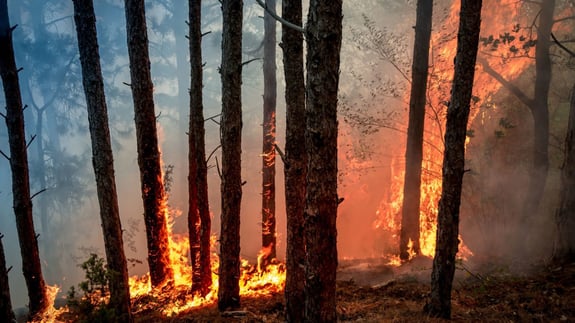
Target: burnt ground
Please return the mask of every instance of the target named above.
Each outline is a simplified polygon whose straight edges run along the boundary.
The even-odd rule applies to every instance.
[[[452,322],[500,322],[504,321],[519,322],[575,322],[575,263],[563,266],[553,266],[539,265],[518,271],[509,265],[483,265],[476,269],[471,269],[462,263],[458,265],[452,296]],[[430,291],[429,283],[431,260],[426,258],[420,258],[399,267],[389,266],[379,260],[365,260],[341,261],[339,267],[337,293],[338,320],[344,322],[438,322],[443,320],[430,318],[421,312]],[[242,310],[235,312],[219,313],[215,304],[187,312],[171,318],[162,318],[155,314],[148,312],[136,314],[136,322],[284,322],[284,302],[282,293],[267,297],[251,298],[242,298]]]
[[[575,322],[575,263],[562,266],[502,264],[486,264],[474,267],[468,263],[458,263],[454,283],[452,297],[452,322]],[[340,261],[338,273],[337,298],[338,320],[342,322],[440,322],[444,320],[430,318],[421,312],[430,292],[431,259],[421,257],[399,267],[387,265],[387,260],[369,259]],[[134,307],[136,322],[284,322],[285,312],[283,294],[277,293],[269,296],[253,298],[242,297],[242,307],[239,311],[220,313],[215,304],[190,310],[173,317],[163,317],[157,309],[162,306],[153,299],[143,298],[135,301]],[[57,319],[66,322],[75,322],[74,314],[69,312]]]

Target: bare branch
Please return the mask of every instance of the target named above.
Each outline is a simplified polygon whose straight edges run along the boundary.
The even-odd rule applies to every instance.
[[[0,149],[0,154],[4,157],[9,161],[10,161],[10,157],[9,157],[1,150]]]
[[[573,57],[575,57],[575,52],[572,51],[565,46],[559,41],[557,39],[553,33],[551,33],[551,36],[553,40],[559,47],[565,51],[570,55]]]
[[[222,179],[222,175],[221,170],[219,166],[219,163],[217,157],[215,157],[216,162],[216,166],[218,174],[220,178],[221,179]]]
[[[202,33],[201,36],[202,37],[203,37],[213,32],[211,31],[207,31],[209,32]]]
[[[10,272],[13,267],[14,266],[9,266],[11,267],[7,268],[6,273],[7,274]]]
[[[204,122],[210,120],[212,120],[222,115],[221,114],[220,112],[219,114],[217,114],[211,117],[209,117],[205,119],[204,118]]]
[[[268,8],[266,4],[261,0],[256,0],[257,3],[267,12],[275,19],[281,23],[283,25],[299,32],[303,33],[306,31],[302,27],[292,23],[278,16],[272,8]]]
[[[32,200],[33,198],[42,193],[46,191],[47,189],[45,188],[41,190],[32,195],[30,199]]]
[[[277,144],[278,143],[274,143],[274,146],[276,150],[280,156],[281,159],[284,164],[284,165],[288,166],[287,160],[285,155],[283,151],[281,149]]]
[[[520,100],[524,104],[530,109],[533,109],[534,104],[532,99],[528,98],[526,94],[520,89],[515,85],[507,80],[501,75],[491,68],[486,60],[480,57],[476,60],[482,64],[484,71],[500,83]]]
[[[206,165],[208,163],[210,159],[219,148],[221,148],[221,145],[218,145],[209,155],[206,161]]]
[[[263,58],[254,58],[252,59],[251,59],[247,61],[242,63],[241,65],[243,66],[248,64],[252,62],[257,60],[261,60]]]
[[[125,85],[131,87],[131,84],[126,82],[121,82]]]
[[[32,144],[36,137],[36,135],[33,135],[28,143],[27,142],[26,149],[28,149],[31,144]]]

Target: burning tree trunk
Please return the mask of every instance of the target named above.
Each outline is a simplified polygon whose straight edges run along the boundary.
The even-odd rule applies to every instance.
[[[5,322],[11,322],[15,321],[15,316],[12,307],[10,293],[8,273],[8,269],[6,267],[6,262],[2,240],[3,236],[4,235],[0,234],[0,321]]]
[[[305,137],[308,160],[308,167],[306,185],[306,203],[304,215],[305,223],[306,261],[305,276],[305,322],[336,322],[336,300],[337,234],[336,222],[338,201],[337,190],[337,157],[337,100],[339,77],[340,54],[342,34],[342,0],[327,1],[311,0],[306,31],[307,47],[306,65],[307,69],[306,104],[307,108]]]
[[[432,22],[433,0],[418,0],[416,20],[412,70],[412,76],[406,154],[406,164],[403,197],[401,230],[400,235],[400,259],[409,260],[410,251],[419,254],[420,250],[419,232],[420,228],[419,222],[420,210],[422,156],[427,84],[429,52]],[[410,240],[412,244],[412,250],[408,250]]]
[[[282,30],[282,44],[285,81],[286,119],[286,136],[284,170],[285,180],[285,192],[287,227],[286,274],[285,292],[286,306],[286,318],[288,322],[302,322],[304,318],[305,247],[304,230],[305,187],[306,183],[307,155],[305,144],[305,91],[303,61],[303,33],[283,25]],[[282,0],[282,18],[301,27],[302,21],[302,0]]]
[[[462,184],[464,168],[466,131],[469,115],[479,37],[482,0],[462,0],[461,4],[455,68],[451,93],[451,100],[448,107],[445,140],[445,145],[443,165],[442,192],[438,213],[438,224],[435,254],[431,279],[431,297],[424,310],[433,317],[451,318],[451,292],[455,266],[455,257],[458,250],[458,231]]]
[[[82,70],[83,82],[86,98],[92,145],[93,165],[95,174],[106,253],[107,267],[110,272],[109,280],[110,296],[109,304],[115,314],[114,318],[118,322],[132,322],[128,276],[127,263],[123,247],[122,228],[120,219],[114,172],[112,147],[110,137],[103,79],[101,71],[96,25],[96,19],[92,0],[73,0],[74,12]]]
[[[548,100],[550,83],[551,77],[550,40],[553,23],[553,19],[555,4],[555,0],[545,0],[541,2],[541,11],[539,15],[539,24],[537,30],[537,40],[535,52],[536,77],[532,105],[529,106],[533,118],[534,126],[533,167],[530,177],[529,190],[527,196],[523,213],[523,217],[527,218],[532,214],[537,212],[545,187],[549,166],[548,148],[549,134],[549,117]]]
[[[202,95],[203,81],[201,42],[201,0],[189,0],[189,43],[191,74],[190,99],[189,144],[189,175],[188,179],[189,195],[189,208],[188,223],[190,239],[190,247],[193,272],[192,283],[192,291],[197,292],[204,296],[208,293],[212,283],[211,276],[210,249],[211,219],[209,209],[207,174],[207,165],[205,157],[205,136]]]
[[[575,260],[575,84],[572,89],[570,106],[568,127],[565,142],[565,153],[563,166],[561,175],[560,206],[556,214],[557,235],[556,240],[553,258],[559,263],[567,263]]]
[[[130,63],[131,87],[133,96],[137,139],[138,162],[140,171],[142,197],[144,206],[144,214],[147,238],[148,258],[152,286],[157,287],[168,281],[173,280],[173,271],[170,265],[169,255],[168,234],[166,214],[166,194],[164,188],[158,143],[156,123],[156,116],[154,111],[153,86],[151,78],[144,0],[125,0],[125,8],[127,31],[128,50]]]
[[[268,264],[270,260],[276,258],[276,229],[275,206],[275,149],[276,127],[276,104],[277,92],[276,69],[276,20],[265,10],[264,17],[264,47],[263,70],[264,84],[263,107],[263,134],[262,157],[262,247],[264,251],[261,263],[264,267]],[[276,4],[276,0],[266,0],[265,4],[269,8],[275,10]]]
[[[222,45],[222,61],[220,70],[222,86],[222,114],[220,126],[220,134],[222,150],[221,207],[220,265],[219,272],[218,309],[223,310],[240,307],[239,293],[240,263],[240,212],[242,193],[241,166],[241,136],[242,124],[241,89],[242,61],[241,63],[243,4],[243,0],[222,0],[223,22]]]
[[[8,132],[10,152],[9,160],[12,174],[13,207],[16,219],[17,228],[22,260],[22,268],[28,291],[29,303],[29,314],[30,318],[42,313],[49,306],[46,291],[46,285],[42,273],[37,238],[34,227],[30,192],[29,173],[22,102],[19,84],[18,72],[15,61],[12,40],[12,30],[9,23],[7,0],[0,0],[0,7],[0,60],[0,70],[6,102],[6,110],[5,119]]]

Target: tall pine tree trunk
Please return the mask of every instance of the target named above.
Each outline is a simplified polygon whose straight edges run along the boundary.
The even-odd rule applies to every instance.
[[[127,263],[124,251],[122,233],[114,171],[113,158],[103,80],[101,70],[94,9],[92,0],[74,0],[74,14],[79,48],[84,90],[86,98],[92,147],[93,164],[96,181],[99,205],[106,253],[107,267],[110,272],[109,280],[110,296],[109,306],[113,309],[115,314],[114,318],[116,322],[132,322],[128,276]]]
[[[461,0],[460,18],[458,34],[457,49],[455,60],[455,69],[451,93],[451,99],[448,107],[445,137],[441,198],[439,202],[437,235],[436,240],[436,247],[431,279],[431,297],[424,310],[431,316],[449,319],[451,315],[451,293],[455,267],[455,259],[458,249],[459,217],[465,156],[465,142],[470,108],[479,38],[482,2],[481,0]]]
[[[239,307],[240,303],[239,294],[240,263],[240,213],[242,193],[241,166],[241,141],[242,119],[241,91],[242,73],[242,34],[243,0],[222,0],[223,25],[222,40],[222,61],[220,70],[222,86],[222,113],[220,127],[220,135],[222,151],[221,206],[220,253],[218,308],[222,310]]]
[[[27,150],[21,94],[19,84],[18,72],[15,61],[12,40],[12,29],[9,23],[7,0],[0,0],[0,49],[0,70],[6,102],[6,110],[5,119],[8,132],[10,152],[10,164],[12,175],[12,183],[13,205],[15,215],[22,260],[22,268],[27,287],[29,300],[29,313],[30,319],[42,313],[49,307],[46,291],[46,285],[42,273],[37,238],[34,227],[30,189]]]
[[[567,263],[575,261],[575,84],[573,85],[571,96],[568,126],[565,142],[565,147],[564,160],[561,175],[560,205],[555,218],[557,233],[553,256],[555,262],[560,263]]]
[[[134,107],[137,141],[138,161],[140,172],[141,188],[144,207],[144,216],[146,229],[149,267],[152,286],[156,287],[173,280],[173,271],[170,265],[167,224],[166,195],[162,178],[162,173],[158,143],[156,123],[156,115],[154,110],[153,91],[150,69],[144,0],[125,0],[125,8],[127,31],[128,50],[130,63],[131,85]]]
[[[420,212],[421,180],[421,176],[426,99],[427,87],[429,52],[432,22],[433,0],[418,0],[417,5],[414,46],[412,68],[412,77],[409,112],[409,119],[406,150],[406,163],[403,195],[402,216],[400,239],[400,258],[407,261],[409,257],[408,243],[412,241],[412,252],[420,254],[420,226],[419,222]]]
[[[209,292],[212,282],[211,274],[210,251],[211,220],[208,197],[207,166],[205,154],[205,134],[203,110],[203,81],[201,41],[201,0],[189,0],[189,44],[191,73],[190,100],[189,143],[189,176],[188,180],[190,197],[189,210],[189,218],[190,246],[192,254],[193,280],[192,290],[204,296]]]
[[[262,264],[264,267],[272,259],[276,258],[276,229],[275,206],[275,159],[276,121],[277,82],[276,77],[276,20],[265,10],[264,17],[264,47],[263,70],[264,84],[263,107],[263,134],[262,157],[262,247],[266,251],[263,255]],[[275,11],[276,5],[276,0],[266,0],[266,6]]]
[[[286,137],[284,171],[285,179],[285,192],[287,227],[286,268],[285,296],[286,302],[286,321],[291,322],[302,322],[304,318],[305,247],[304,228],[305,187],[306,183],[307,155],[305,147],[305,130],[306,126],[305,113],[305,91],[303,61],[303,33],[282,25],[282,44],[285,82],[286,118]],[[302,21],[302,0],[282,0],[282,18],[301,27]]]
[[[4,235],[0,234],[0,321],[5,322],[11,322],[15,320],[15,316],[12,307],[10,291],[9,285],[8,270],[6,267],[6,261],[2,239]]]
[[[305,139],[308,158],[308,168],[306,186],[306,204],[304,213],[306,246],[305,321],[312,322],[336,322],[336,303],[337,233],[336,221],[338,201],[337,188],[338,169],[337,158],[337,101],[339,77],[340,54],[342,34],[342,0],[327,1],[311,0],[310,5],[306,33],[307,46],[306,125]]]

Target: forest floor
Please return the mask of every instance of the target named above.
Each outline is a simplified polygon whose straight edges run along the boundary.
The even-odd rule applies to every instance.
[[[518,270],[509,265],[484,265],[472,270],[461,262],[457,267],[452,296],[452,321],[459,322],[575,322],[575,263],[563,266],[532,265],[527,269]],[[375,260],[353,260],[340,262],[338,274],[337,297],[338,320],[342,322],[439,322],[443,320],[429,318],[422,311],[430,291],[430,277],[431,259],[420,258],[396,268]],[[192,310],[170,318],[163,318],[157,313],[147,311],[136,313],[136,322],[285,322],[285,302],[282,293],[266,297],[250,298],[242,298],[242,307],[239,311],[223,313],[219,313],[215,304]]]

